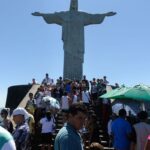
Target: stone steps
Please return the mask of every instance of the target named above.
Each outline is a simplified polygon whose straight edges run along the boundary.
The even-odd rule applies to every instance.
[[[107,134],[103,131],[102,127],[101,122],[99,122],[100,126],[100,131],[99,129],[100,136],[99,134],[100,140],[100,145],[101,143],[104,147],[104,149],[109,150],[114,150],[114,148],[110,147],[109,146],[109,142],[108,137],[104,136]],[[63,125],[62,121],[63,123],[62,119],[63,121],[63,117],[61,113],[59,113],[56,120],[57,123],[56,127],[57,127],[55,132],[55,136],[56,136],[58,132]],[[88,139],[86,142],[85,140],[85,150],[87,146],[88,149],[89,143]],[[93,111],[93,107],[90,107],[89,111]]]

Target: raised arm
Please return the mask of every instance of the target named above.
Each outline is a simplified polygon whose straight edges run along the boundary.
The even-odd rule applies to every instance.
[[[39,16],[43,17],[43,19],[47,22],[45,23],[51,24],[56,23],[54,24],[62,25],[63,20],[62,19],[60,16],[61,12],[59,13],[54,13],[52,14],[48,13],[48,14],[37,12],[32,13],[33,16]]]

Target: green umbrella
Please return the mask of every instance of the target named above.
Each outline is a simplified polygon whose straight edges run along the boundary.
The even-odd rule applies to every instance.
[[[124,98],[122,95],[122,93],[126,92],[129,88],[127,87],[122,86],[124,87],[117,88],[106,93],[100,96],[99,98],[108,98],[115,99],[117,95],[117,99],[119,95],[119,98]]]
[[[142,84],[138,85],[137,85],[131,88],[127,91],[123,93],[122,92],[122,96],[124,96],[124,98],[129,98],[142,101],[150,101],[150,87]]]
[[[141,85],[137,85],[133,87],[126,87],[118,89],[112,90],[109,94],[109,92],[99,97],[104,98],[120,99],[132,99],[144,101],[150,101],[150,87],[145,85],[139,84]]]
[[[121,94],[124,93],[130,89],[131,88],[123,86],[118,88],[117,88],[108,92],[107,93],[100,96],[99,98],[103,98],[116,99],[122,99],[124,103],[125,101],[124,100],[124,96]],[[122,106],[124,109],[125,106],[123,102]],[[126,97],[125,99],[127,99]]]
[[[114,90],[111,91],[111,93],[107,93],[99,97],[102,98],[118,99],[132,99],[136,100],[141,101],[142,107],[144,111],[145,107],[143,102],[146,101],[149,101],[150,103],[150,87],[146,85],[140,84],[141,85],[137,85],[133,87],[126,87]]]

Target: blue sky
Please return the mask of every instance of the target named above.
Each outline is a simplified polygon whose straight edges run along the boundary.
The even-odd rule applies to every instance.
[[[79,10],[80,10],[90,13],[105,13],[111,11],[117,12],[116,16],[106,18],[102,24],[98,25],[93,25],[85,27],[85,44],[84,67],[84,73],[90,81],[93,77],[100,78],[106,75],[111,85],[116,82],[130,86],[141,83],[144,83],[150,85],[150,73],[149,69],[150,63],[149,59],[150,53],[150,21],[149,17],[150,13],[150,1],[148,0],[92,0],[79,0]],[[1,73],[0,78],[0,107],[4,106],[8,87],[13,85],[28,84],[34,77],[39,83],[44,77],[46,72],[48,72],[50,77],[55,79],[62,75],[63,71],[63,44],[61,40],[61,27],[55,24],[51,25],[46,24],[41,17],[33,17],[30,13],[37,11],[45,13],[50,13],[68,10],[70,5],[70,0],[12,0],[14,1],[6,0],[0,0],[0,20],[1,18],[0,27],[0,69]]]

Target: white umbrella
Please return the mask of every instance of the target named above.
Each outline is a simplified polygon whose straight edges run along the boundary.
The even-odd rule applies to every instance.
[[[44,96],[42,100],[45,104],[45,106],[50,108],[51,109],[60,109],[60,105],[57,99],[54,98],[49,96],[45,96],[45,98]]]
[[[132,115],[136,116],[136,113],[130,106],[122,104],[123,103],[117,103],[113,105],[112,108],[113,113],[114,113],[118,115],[119,113],[120,108],[121,109],[125,109],[127,113],[128,116],[130,111]]]

